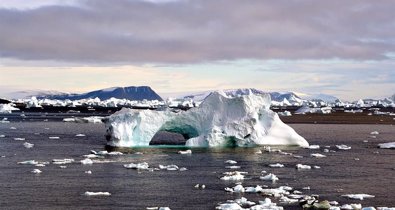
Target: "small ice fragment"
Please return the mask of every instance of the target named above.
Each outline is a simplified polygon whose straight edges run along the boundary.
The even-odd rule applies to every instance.
[[[344,210],[357,210],[362,208],[362,205],[360,204],[345,204],[340,207],[340,208]]]
[[[178,151],[179,154],[192,154],[192,151],[191,150],[188,150],[184,151]]]
[[[16,127],[10,127],[11,130],[16,130]]]
[[[260,150],[258,150],[254,153],[257,154],[262,154],[262,151]]]
[[[159,210],[172,210],[168,207],[160,207]]]
[[[265,176],[261,176],[260,179],[262,180],[275,182],[276,181],[280,179],[275,175],[271,173],[269,173],[269,174]]]
[[[239,184],[240,185],[236,185],[233,189],[233,192],[237,193],[241,193],[245,192],[245,190],[243,186]]]
[[[242,166],[237,166],[234,165],[230,166],[225,166],[225,168],[232,169],[240,169],[241,167]]]
[[[366,140],[363,140],[364,143],[368,143],[370,141]]]
[[[325,157],[327,156],[317,153],[313,153],[315,154],[311,154],[312,157],[321,158]]]
[[[316,169],[320,169],[322,167],[318,166],[314,165],[316,166],[313,166],[315,170]]]
[[[225,162],[225,163],[232,164],[237,164],[237,161],[232,160],[228,160],[226,161]]]
[[[35,145],[33,144],[26,142],[22,145],[26,148],[31,148]]]
[[[38,164],[34,165],[37,167],[45,167],[45,164],[40,163]]]
[[[199,186],[201,185],[197,184],[193,187],[198,188],[199,188]]]
[[[62,164],[68,164],[74,162],[74,159],[54,159],[52,160],[53,164],[59,164],[57,165]]]
[[[310,146],[306,148],[310,149],[320,149],[320,146],[318,145],[310,145]]]
[[[285,166],[283,164],[277,163],[275,164],[269,164],[269,167],[276,168],[282,168]]]
[[[64,169],[68,167],[64,165],[60,165],[62,166],[59,166],[59,168]]]
[[[87,135],[84,134],[76,134],[76,137],[83,137]]]
[[[306,186],[308,187],[304,187],[301,189],[306,190],[310,190],[311,189],[310,186]]]
[[[132,169],[147,170],[149,169],[149,167],[148,163],[144,162],[140,163],[134,164],[136,163],[124,164],[123,166],[128,169]]]
[[[178,171],[184,171],[189,170],[187,168],[183,167],[182,167],[178,169],[180,170]]]
[[[244,178],[243,172],[235,171],[233,172],[231,172],[227,173],[227,175],[220,178],[222,180],[230,181],[234,181],[243,180]]]
[[[26,161],[18,162],[18,164],[29,165],[34,165],[38,164],[38,162],[34,160],[28,160]]]
[[[374,131],[369,134],[373,135],[379,135],[379,132],[378,131]]]
[[[111,151],[113,152],[109,152],[108,155],[123,155],[123,153],[118,151]]]
[[[86,174],[92,174],[92,171],[88,170],[88,171],[83,172]]]
[[[350,150],[351,148],[352,147],[343,144],[341,145],[336,145],[336,147],[340,150]]]
[[[158,207],[146,207],[146,210],[158,210],[160,208]]]
[[[35,169],[31,171],[32,173],[37,174],[41,173],[43,172],[39,169]]]
[[[296,168],[299,170],[307,170],[311,169],[311,166],[308,165],[298,164],[297,163]]]
[[[88,158],[96,158],[100,157],[100,156],[93,154],[89,154],[87,155],[83,155],[83,157]]]
[[[362,210],[376,210],[376,208],[374,207],[363,207]]]
[[[86,196],[110,196],[111,194],[112,193],[106,192],[91,192],[87,191],[83,194]]]
[[[0,135],[0,138],[5,138],[5,135]]]
[[[374,195],[364,194],[345,194],[347,195],[342,195],[343,197],[347,197],[347,198],[359,200],[364,200],[364,198],[372,198],[376,197]]]
[[[81,163],[81,164],[85,165],[89,165],[93,164],[93,161],[91,159],[87,158],[85,159],[84,159],[80,161]]]
[[[201,189],[205,189],[206,187],[203,183],[201,186]]]
[[[298,158],[299,159],[304,157],[300,155],[299,155],[293,155],[294,158]]]
[[[54,140],[55,139],[60,139],[60,137],[56,136],[51,136],[47,138]]]
[[[19,141],[25,141],[25,138],[14,138],[14,140]]]

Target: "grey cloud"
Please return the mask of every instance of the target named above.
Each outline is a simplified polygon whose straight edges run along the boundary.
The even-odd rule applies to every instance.
[[[395,19],[393,15],[395,4],[390,0],[384,0],[379,3],[368,0],[352,1],[278,0],[280,1],[258,0],[243,1],[235,0],[191,0],[169,1],[159,4],[154,1],[109,0],[81,0],[78,6],[49,6],[28,10],[20,10],[0,9],[0,56],[28,60],[54,60],[71,62],[170,63],[184,63],[205,62],[219,60],[250,59],[326,59],[333,58],[363,60],[374,60],[387,59],[386,53],[395,51],[395,44],[393,40],[395,33]]]

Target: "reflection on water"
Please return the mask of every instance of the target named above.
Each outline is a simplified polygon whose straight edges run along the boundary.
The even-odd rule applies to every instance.
[[[225,169],[225,160],[235,160],[241,171],[248,172],[247,179],[242,182],[244,186],[266,185],[273,187],[288,185],[308,194],[319,194],[321,199],[336,200],[342,203],[361,203],[366,206],[395,206],[395,196],[389,191],[395,187],[394,178],[394,150],[378,150],[376,146],[378,142],[393,141],[395,130],[392,126],[376,125],[291,125],[312,143],[322,145],[321,150],[310,150],[293,147],[279,147],[275,148],[304,158],[296,158],[289,154],[282,154],[277,152],[267,153],[263,147],[245,148],[192,148],[192,155],[182,155],[177,152],[186,148],[177,146],[169,147],[158,146],[145,148],[119,149],[127,155],[117,156],[108,156],[103,159],[99,159],[92,165],[81,165],[78,161],[83,159],[82,155],[89,154],[91,150],[103,150],[105,142],[104,135],[104,126],[100,124],[80,124],[57,122],[12,122],[0,125],[0,133],[7,136],[0,139],[0,155],[6,157],[0,158],[0,206],[5,209],[22,209],[28,207],[35,209],[144,209],[150,206],[168,206],[172,209],[214,209],[217,203],[244,196],[253,201],[263,200],[263,196],[256,194],[246,194],[242,195],[226,193],[224,187],[234,187],[234,182],[220,180],[222,173],[233,169]],[[77,161],[63,169],[53,163],[39,169],[43,171],[39,176],[30,173],[34,166],[16,164],[17,162],[27,160],[50,161],[55,158],[73,158]],[[152,167],[174,164],[180,167],[186,167],[188,171],[140,171],[124,168],[122,164],[146,162]],[[361,193],[374,194],[376,198],[359,201],[349,200],[340,196],[349,193]],[[263,170],[277,175],[281,179],[275,183],[265,182],[258,179]],[[112,195],[108,197],[89,197],[81,195],[86,191],[109,191]],[[311,158],[310,153],[323,153],[325,144],[337,152],[326,154],[326,158]],[[298,171],[294,166],[299,163],[320,166],[321,169]],[[36,144],[32,149],[24,148],[21,141],[13,141],[15,137],[26,138],[26,142]],[[363,143],[368,137],[371,130],[380,130],[380,135],[375,139],[368,139],[369,143]],[[340,151],[334,148],[334,144],[347,144],[353,148],[348,151]],[[284,164],[285,168],[271,168],[267,165],[276,163]],[[205,184],[207,189],[201,190],[193,188],[197,184]],[[48,136],[59,136],[58,140],[49,139]],[[298,206],[286,206],[287,209],[298,209]],[[75,137],[79,133],[87,134],[85,137]],[[86,170],[91,170],[93,174],[85,174]],[[309,185],[311,190],[302,190]],[[15,131],[9,128],[16,127]],[[257,153],[261,149],[262,154]]]

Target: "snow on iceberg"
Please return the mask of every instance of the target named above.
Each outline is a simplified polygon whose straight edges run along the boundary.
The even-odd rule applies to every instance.
[[[10,104],[0,104],[0,113],[12,113],[10,112],[15,111],[20,110],[12,105],[14,104],[8,103]]]
[[[307,141],[299,135],[290,127],[282,122],[276,113],[269,109],[271,101],[269,94],[252,94],[231,96],[221,91],[211,93],[199,106],[184,112],[176,113],[168,111],[139,110],[123,109],[110,116],[106,123],[106,135],[109,145],[119,147],[147,146],[155,134],[159,131],[165,131],[178,133],[183,135],[187,139],[186,146],[197,147],[232,146],[273,145],[296,145],[306,147],[309,145]]]

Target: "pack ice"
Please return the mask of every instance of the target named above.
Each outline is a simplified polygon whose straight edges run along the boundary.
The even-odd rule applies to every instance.
[[[309,146],[308,142],[290,127],[282,122],[276,113],[269,109],[271,102],[270,95],[266,94],[254,94],[250,92],[244,95],[228,95],[222,91],[217,91],[212,93],[197,107],[184,112],[175,113],[168,110],[164,111],[142,110],[123,109],[110,116],[106,123],[106,135],[109,145],[119,147],[148,146],[153,136],[159,131],[165,131],[178,133],[183,135],[187,139],[186,146],[195,147],[238,146],[267,145],[296,145],[304,147]]]

